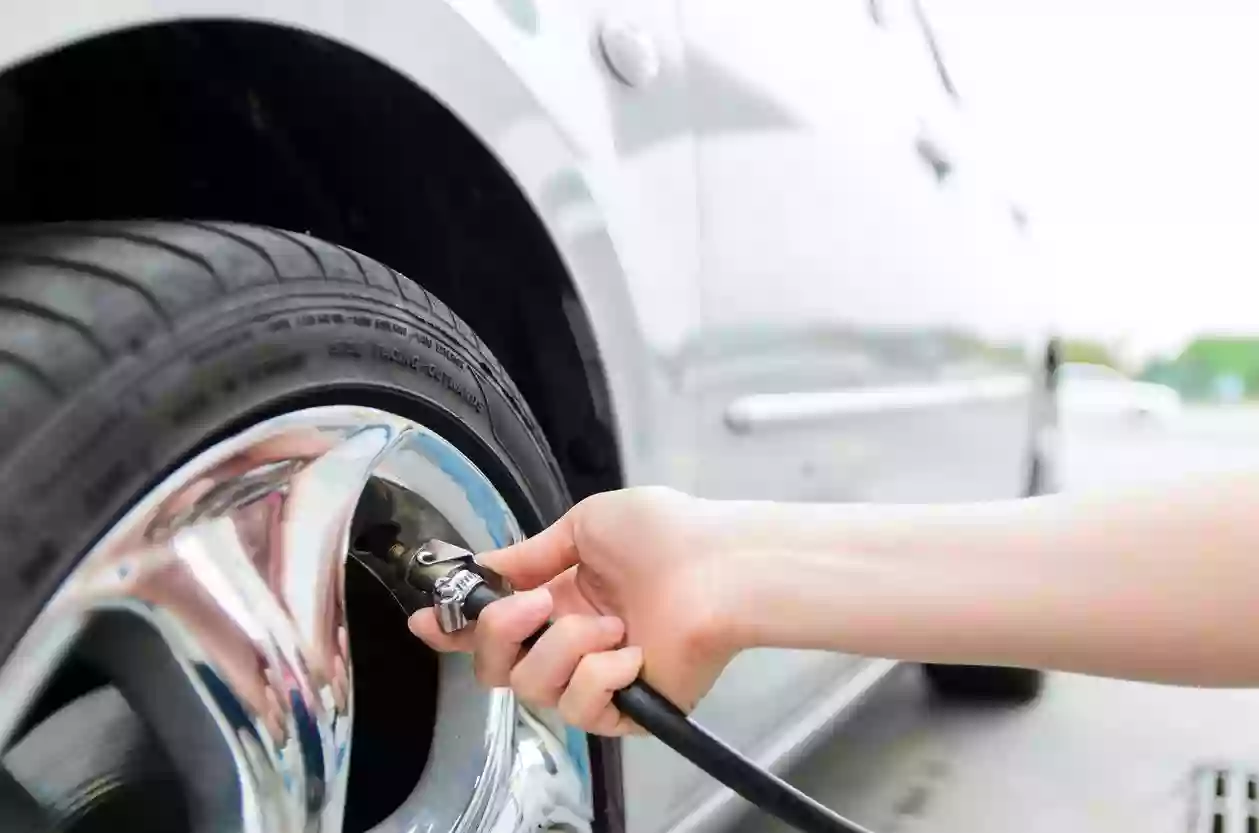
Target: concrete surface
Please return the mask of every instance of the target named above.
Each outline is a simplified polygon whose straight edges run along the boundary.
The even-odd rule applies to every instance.
[[[1025,709],[943,706],[930,700],[916,669],[907,667],[881,692],[854,714],[829,742],[799,766],[789,779],[804,791],[878,833],[1126,833],[1184,833],[1193,829],[1193,772],[1198,765],[1234,765],[1259,772],[1259,691],[1209,691],[1139,684],[1062,674],[1051,676],[1041,701]],[[1193,411],[1173,424],[1138,426],[1101,422],[1069,424],[1064,432],[1064,487],[1070,489],[1108,488],[1195,473],[1259,466],[1259,410]],[[786,833],[787,827],[749,813],[736,833]]]

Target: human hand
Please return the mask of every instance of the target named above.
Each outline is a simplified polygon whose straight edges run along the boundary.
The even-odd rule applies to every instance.
[[[638,729],[611,705],[611,693],[630,684],[639,674],[684,710],[692,709],[740,647],[731,636],[732,596],[721,560],[721,523],[715,505],[665,488],[638,488],[595,495],[582,501],[548,529],[520,544],[480,556],[478,560],[506,577],[519,592],[487,607],[476,624],[453,635],[441,634],[431,609],[420,610],[409,620],[412,631],[436,650],[472,652],[478,681],[488,686],[510,686],[523,701],[536,707],[556,708],[569,724],[593,733],[618,736]],[[526,654],[520,645],[550,618],[552,626]]]

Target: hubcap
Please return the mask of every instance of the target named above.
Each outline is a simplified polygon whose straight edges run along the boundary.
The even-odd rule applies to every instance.
[[[136,506],[86,555],[50,601],[0,671],[0,750],[8,748],[32,705],[72,649],[90,643],[99,662],[160,741],[184,783],[194,830],[339,832],[344,814],[355,703],[344,590],[351,521],[369,478],[376,478],[419,498],[435,531],[476,552],[520,541],[521,527],[488,478],[450,443],[422,426],[376,409],[326,406],[277,417],[214,446],[175,472]],[[374,830],[448,833],[532,831],[556,826],[588,832],[593,814],[585,738],[546,714],[530,713],[505,690],[486,691],[475,685],[468,657],[452,655],[440,659],[436,722],[425,770],[408,798]]]

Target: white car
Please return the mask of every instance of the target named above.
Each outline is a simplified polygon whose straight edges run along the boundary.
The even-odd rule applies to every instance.
[[[1135,380],[1108,366],[1088,363],[1065,363],[1058,370],[1058,403],[1064,416],[1103,417],[1116,417],[1165,421],[1173,419],[1180,414],[1182,407],[1181,397],[1175,389],[1162,384]]]
[[[437,657],[407,633],[399,607],[346,554],[391,533],[405,546],[433,535],[481,551],[536,532],[584,495],[631,484],[662,484],[713,498],[905,502],[1008,498],[1044,488],[1052,389],[1043,370],[1049,329],[1025,219],[987,165],[918,0],[266,0],[44,0],[6,5],[0,35],[0,819],[37,828],[100,824],[112,829],[473,833],[706,831],[727,823],[744,805],[656,741],[592,739],[475,682],[467,657]],[[886,678],[891,660],[767,649],[739,657],[695,713],[700,723],[764,766],[785,769]],[[931,667],[927,674],[941,694],[1029,700],[1041,684],[1036,670]]]

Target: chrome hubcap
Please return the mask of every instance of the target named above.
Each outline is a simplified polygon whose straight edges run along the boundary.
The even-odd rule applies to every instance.
[[[437,531],[476,551],[507,545],[523,537],[516,520],[487,477],[446,440],[421,426],[375,409],[327,406],[277,417],[216,445],[178,470],[141,502],[88,553],[42,612],[0,672],[0,750],[7,748],[35,699],[74,646],[88,639],[100,643],[124,693],[157,735],[186,784],[194,828],[317,833],[342,829],[355,707],[344,600],[345,564],[353,515],[370,476],[421,498]],[[409,797],[376,830],[438,833],[534,830],[559,826],[585,832],[591,823],[591,793],[584,737],[558,724],[553,715],[528,713],[506,690],[484,691],[475,684],[467,657],[449,656],[440,661],[437,718],[425,771]]]

